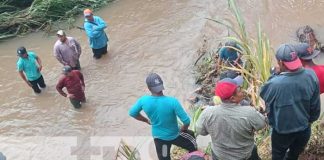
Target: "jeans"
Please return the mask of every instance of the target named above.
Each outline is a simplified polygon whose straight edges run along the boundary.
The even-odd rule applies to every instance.
[[[168,141],[155,138],[154,141],[156,149],[156,150],[159,160],[171,160],[170,155],[170,149],[172,144],[178,146],[187,150],[190,152],[196,151],[197,150],[197,146],[193,131],[187,130],[189,131],[181,132],[179,135],[176,139]]]
[[[99,59],[103,56],[102,55],[107,53],[107,45],[102,48],[96,49],[92,48],[93,54],[94,54],[93,57],[97,59]]]
[[[299,156],[303,151],[309,140],[311,133],[311,129],[309,126],[306,130],[298,132],[286,134],[280,134],[278,133],[273,129],[271,137],[272,149],[272,160],[297,160]]]
[[[39,87],[44,88],[46,87],[46,85],[44,81],[43,76],[41,76],[41,77],[33,81],[29,81],[32,85],[32,89],[33,89],[35,93],[41,93],[41,91]]]
[[[75,67],[72,67],[73,70],[81,70],[80,61],[78,59]]]

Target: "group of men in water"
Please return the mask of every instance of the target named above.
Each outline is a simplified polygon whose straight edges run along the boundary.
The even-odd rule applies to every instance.
[[[320,94],[324,92],[324,66],[314,64],[313,59],[320,53],[307,43],[302,43],[297,45],[287,44],[280,45],[276,52],[276,57],[278,65],[271,72],[271,76],[265,84],[261,87],[260,97],[265,101],[266,111],[263,115],[248,103],[241,103],[246,98],[242,87],[243,77],[239,75],[222,77],[216,84],[215,89],[215,95],[221,99],[222,103],[214,106],[209,106],[202,112],[195,125],[197,135],[211,135],[212,160],[259,160],[260,158],[258,154],[254,136],[255,132],[264,128],[268,123],[271,127],[271,151],[273,160],[297,160],[307,144],[311,135],[311,126],[314,121],[318,120],[320,113]],[[159,160],[170,160],[170,149],[172,144],[188,150],[189,154],[185,156],[184,160],[202,160],[207,158],[205,154],[198,151],[195,134],[188,129],[191,121],[189,117],[177,99],[163,94],[164,87],[162,79],[157,73],[150,73],[146,79],[146,84],[152,95],[146,95],[139,98],[129,111],[130,116],[151,126],[156,149]],[[233,66],[242,65],[241,55],[242,49],[234,42],[228,42],[220,51],[218,65],[224,65],[224,62]],[[178,127],[177,117],[181,120],[182,126]],[[141,111],[145,112],[146,116],[142,115]]]
[[[72,37],[68,37],[63,30],[59,30],[56,34],[58,39],[54,45],[54,55],[59,62],[63,65],[62,74],[56,86],[57,91],[63,96],[69,98],[72,105],[76,108],[80,108],[82,103],[86,101],[84,90],[85,90],[85,86],[84,79],[82,73],[78,70],[81,70],[81,67],[79,59],[81,54],[81,48],[80,44],[77,40]],[[40,88],[45,88],[46,86],[44,79],[41,73],[42,69],[42,62],[40,58],[35,53],[31,51],[27,51],[26,47],[19,47],[17,50],[17,54],[19,58],[17,62],[17,69],[21,78],[25,81],[28,86],[32,88],[34,92],[38,94],[42,92]],[[85,9],[84,12],[85,21],[84,22],[84,29],[88,38],[90,46],[93,52],[93,57],[96,59],[100,59],[103,55],[107,53],[108,37],[104,30],[107,26],[106,22],[102,18],[93,15],[92,11],[89,9]],[[66,93],[61,89],[66,88],[68,93]]]

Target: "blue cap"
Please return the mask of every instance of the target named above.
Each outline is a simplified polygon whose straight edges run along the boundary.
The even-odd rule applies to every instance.
[[[300,59],[307,60],[313,59],[314,58],[318,56],[320,52],[319,50],[315,50],[311,47],[310,47],[308,43],[302,43],[297,45],[296,44],[295,49]]]
[[[154,73],[150,73],[146,79],[146,83],[148,87],[150,90],[151,91],[155,93],[158,93],[162,91],[163,90],[164,90],[163,82],[161,78],[158,74]]]
[[[283,44],[281,45],[280,45],[276,53],[276,56],[277,60],[282,61],[284,65],[285,65],[288,70],[295,70],[303,66],[295,50],[295,47],[293,45],[289,44]]]

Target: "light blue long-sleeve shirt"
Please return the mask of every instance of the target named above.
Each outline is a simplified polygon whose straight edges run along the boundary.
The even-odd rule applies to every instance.
[[[137,117],[142,110],[146,113],[151,122],[152,130],[152,134],[154,138],[165,140],[172,140],[178,137],[179,133],[179,129],[177,119],[178,116],[183,123],[183,124],[190,125],[190,118],[184,110],[179,102],[176,98],[165,96],[142,96],[131,108],[129,111],[129,115],[133,117]]]
[[[106,22],[101,18],[97,16],[93,16],[94,20],[95,21],[91,22],[86,19],[85,20],[84,27],[89,40],[90,46],[90,47],[94,49],[98,49],[102,48],[106,46],[108,41],[109,41],[107,36],[104,30],[107,26]]]

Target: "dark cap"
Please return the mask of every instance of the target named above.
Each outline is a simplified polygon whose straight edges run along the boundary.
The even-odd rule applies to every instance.
[[[147,86],[150,90],[151,91],[155,93],[158,93],[162,91],[163,90],[164,90],[163,82],[161,78],[158,74],[154,73],[151,73],[147,76],[146,81]]]
[[[287,69],[291,70],[295,70],[303,66],[299,58],[298,57],[297,53],[294,46],[290,44],[283,44],[281,45],[280,45],[276,53],[276,56],[277,60],[282,61],[287,68]]]
[[[22,46],[23,47],[19,47],[17,50],[17,54],[20,55],[26,54],[27,52],[26,48]]]
[[[236,47],[236,42],[234,41],[228,41],[225,43],[225,47],[226,46]]]
[[[310,47],[308,43],[302,43],[297,45],[296,44],[295,49],[300,59],[307,60],[313,59],[314,58],[318,56],[320,52],[321,51],[315,50],[311,47]]]
[[[64,66],[62,70],[63,73],[66,74],[72,71],[72,68],[69,66]]]

